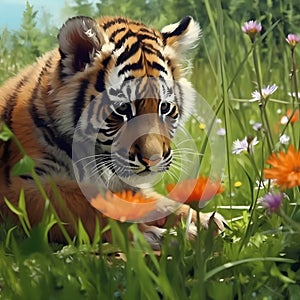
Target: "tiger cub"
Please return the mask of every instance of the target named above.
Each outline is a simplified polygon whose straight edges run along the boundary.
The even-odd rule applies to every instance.
[[[181,64],[189,50],[194,47],[199,37],[200,31],[199,25],[189,16],[182,18],[178,23],[169,25],[159,31],[127,18],[119,17],[106,17],[95,19],[80,16],[69,19],[61,28],[58,35],[58,49],[49,52],[32,65],[27,67],[17,76],[7,81],[0,90],[0,118],[13,132],[35,164],[35,171],[56,211],[71,236],[76,235],[76,224],[80,219],[89,235],[93,237],[97,218],[101,227],[105,226],[106,218],[87,201],[97,193],[91,183],[99,182],[110,191],[115,192],[129,189],[146,193],[153,176],[168,169],[172,163],[171,140],[178,126],[183,124],[192,112],[194,95],[191,91],[190,83],[185,79]],[[28,215],[32,226],[38,224],[42,219],[45,203],[30,174],[11,176],[12,168],[23,156],[14,142],[10,140],[6,142],[0,142],[0,207],[2,217],[9,215],[17,220],[5,204],[4,197],[17,206],[21,189],[24,190]],[[165,198],[159,209],[166,212],[157,222],[152,220],[152,224],[161,224],[165,217],[173,208],[172,201]],[[49,237],[51,241],[60,241],[64,239],[59,227],[55,226],[50,230]],[[150,236],[160,238],[161,232],[154,226],[141,226],[141,230]],[[56,197],[50,182],[55,183],[64,202],[62,206]],[[178,209],[177,215],[187,215],[187,207],[183,206]],[[206,226],[210,215],[201,214],[202,223]],[[109,231],[103,238],[110,240]],[[215,217],[222,228],[221,218]]]

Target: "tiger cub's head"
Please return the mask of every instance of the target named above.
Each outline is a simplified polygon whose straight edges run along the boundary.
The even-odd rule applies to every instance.
[[[185,79],[181,64],[185,60],[188,50],[195,46],[200,34],[199,25],[189,16],[183,18],[177,23],[166,26],[160,31],[148,27],[138,22],[125,18],[113,18],[107,17],[96,20],[85,17],[76,17],[68,20],[58,34],[60,58],[58,71],[65,88],[59,94],[61,118],[59,126],[68,132],[77,127],[76,135],[79,141],[94,140],[95,165],[93,170],[104,176],[117,175],[121,178],[133,178],[133,181],[140,182],[139,178],[148,177],[143,175],[147,175],[167,170],[172,161],[172,153],[170,142],[178,126],[184,122],[191,112],[195,96],[189,82]],[[72,117],[65,112],[70,110],[70,105],[72,109]]]

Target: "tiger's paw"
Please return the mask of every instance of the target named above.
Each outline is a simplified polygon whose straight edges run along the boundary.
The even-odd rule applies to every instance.
[[[161,244],[164,233],[168,230],[164,228],[160,228],[156,226],[141,224],[140,229],[142,232],[144,237],[149,244],[153,250],[160,250],[161,248]]]
[[[226,227],[228,227],[227,223],[224,217],[220,214],[216,212],[212,212],[214,213],[201,213],[200,216],[200,222],[203,227],[207,229],[209,228],[210,224],[212,224],[212,222],[215,224],[218,230],[218,232],[222,232],[224,231]]]
[[[216,212],[208,213],[200,213],[200,223],[203,228],[208,229],[212,226],[214,226],[214,231],[213,229],[214,236],[216,236],[221,233],[227,228],[229,228],[229,227],[224,217],[220,214]],[[186,225],[188,226],[188,228],[187,232],[190,239],[194,239],[197,234],[197,225],[196,227],[197,221],[197,212],[193,211],[193,215],[190,223]]]

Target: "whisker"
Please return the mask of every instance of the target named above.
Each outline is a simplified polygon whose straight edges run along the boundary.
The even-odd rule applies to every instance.
[[[98,173],[101,178],[103,176],[105,172],[109,171],[113,165],[113,162],[106,162],[106,164],[102,163],[101,165],[96,165],[95,167],[89,175],[88,179],[89,178],[90,178]],[[100,170],[102,171],[100,174]],[[106,167],[106,169],[103,168]]]
[[[171,170],[167,170],[166,173],[170,178],[176,182],[178,182],[179,178],[179,177],[176,173]]]
[[[188,138],[183,140],[182,140],[179,142],[175,144],[175,141],[174,141],[171,143],[177,145],[175,146],[181,145],[181,144],[191,140],[192,139]]]
[[[190,173],[190,169],[187,164],[182,164],[184,163],[174,160],[173,161],[171,167],[172,167],[178,171],[182,171],[180,170],[184,171],[185,175],[186,174]],[[190,162],[189,160],[188,162]]]
[[[186,168],[188,169],[187,165],[182,163],[183,162],[189,162],[191,161],[187,159],[183,160],[185,159],[182,159],[179,161],[175,159],[172,161],[172,165],[180,167],[184,169]]]
[[[112,155],[110,154],[102,153],[104,154],[97,154],[89,156],[84,157],[80,159],[75,162],[74,163],[76,164],[86,159],[94,159],[100,157],[109,157]]]
[[[181,172],[185,174],[185,175],[189,175],[191,173],[189,172],[180,166],[175,166],[174,164],[173,169],[179,172]]]
[[[202,156],[205,154],[192,151],[190,148],[181,148],[179,149],[173,149],[173,154],[189,154],[197,156]]]

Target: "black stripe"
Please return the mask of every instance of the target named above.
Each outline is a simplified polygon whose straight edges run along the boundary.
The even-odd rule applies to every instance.
[[[43,166],[44,166],[49,169],[54,170],[52,171],[57,172],[58,166],[61,170],[61,168],[64,168],[68,173],[71,176],[69,168],[67,164],[63,160],[59,160],[56,158],[58,157],[53,154],[47,152],[46,154],[44,151],[43,155],[44,153],[43,159],[49,162],[43,162]]]
[[[19,91],[24,85],[28,80],[28,76],[24,76],[26,77],[21,78],[17,84],[14,92],[6,101],[6,106],[4,111],[1,116],[1,120],[4,121],[7,126],[11,128],[12,119],[12,115],[14,108],[16,104],[17,97],[19,93]]]
[[[139,41],[145,42],[147,41],[143,41],[147,39],[149,40],[156,41],[157,43],[157,38],[154,36],[147,34],[138,34],[137,36]]]
[[[109,129],[110,133],[107,132],[107,129],[103,130],[105,129],[101,129],[100,128],[99,133],[103,133],[106,137],[112,137],[116,135],[119,130],[119,128],[118,128],[114,130],[110,130]]]
[[[141,79],[137,79],[139,80],[135,80],[137,81],[135,89],[135,100],[141,100],[142,98],[142,93],[144,89],[141,91],[140,92],[140,87],[142,83],[142,80]]]
[[[72,157],[72,139],[64,134],[60,134],[59,136],[54,136],[53,134],[53,140],[54,140],[57,147],[58,147],[65,152],[71,159]]]
[[[42,68],[38,76],[38,78],[35,86],[33,90],[30,98],[29,99],[29,103],[33,104],[36,99],[36,97],[38,93],[40,85],[42,78],[47,70],[52,59],[53,58],[49,58],[45,64]]]
[[[140,49],[140,45],[139,41],[138,41],[133,44],[132,45],[130,49],[127,48],[129,48],[127,44],[127,46],[123,53],[118,57],[116,62],[116,66],[118,66],[124,62],[132,56]]]
[[[33,180],[32,176],[28,175],[20,175],[19,177],[25,180]]]
[[[139,59],[136,63],[130,64],[129,64],[125,66],[118,72],[118,76],[122,75],[128,71],[137,70],[142,68],[143,62],[143,58],[141,55]]]
[[[110,61],[111,57],[109,56],[102,62],[103,68],[98,72],[97,79],[95,84],[95,88],[98,92],[102,93],[105,89],[105,80],[106,68],[108,64]]]
[[[36,110],[37,109],[31,109],[31,115],[34,122],[36,126],[40,128],[43,134],[43,136],[46,142],[50,144],[51,146],[55,146],[59,148],[65,152],[71,159],[72,157],[72,147],[71,149],[72,140],[67,136],[60,134],[55,127],[54,122],[52,120],[51,125],[47,123],[41,118],[39,116]]]
[[[153,30],[146,27],[142,27],[144,28],[139,29],[139,32],[143,32],[151,34],[153,33]]]
[[[35,124],[38,128],[45,127],[48,125],[48,120],[46,120],[39,114],[37,105],[35,104],[35,100],[39,99],[38,98],[38,93],[40,90],[40,85],[42,78],[46,72],[49,66],[50,67],[51,66],[51,62],[52,58],[50,57],[45,64],[40,72],[35,86],[29,99],[30,107],[29,112]]]
[[[122,48],[122,46],[129,37],[135,36],[137,35],[130,30],[128,30],[124,35],[115,45],[115,49],[119,49],[121,46]]]
[[[110,37],[110,41],[113,41],[115,37],[117,34],[122,32],[126,30],[126,28],[124,27],[120,27],[122,28],[119,28],[112,33]]]
[[[4,172],[5,176],[4,176],[5,178],[5,182],[7,186],[10,186],[11,185],[10,174],[10,166],[6,165],[8,166],[5,166]]]
[[[99,141],[101,140],[97,139],[97,142],[103,145],[112,145],[113,141],[114,140]]]
[[[80,85],[80,87],[77,93],[77,95],[73,105],[73,120],[74,128],[75,128],[78,121],[81,116],[83,110],[85,106],[85,97],[86,91],[89,85],[89,80],[83,80]]]
[[[165,43],[167,39],[174,36],[179,36],[186,30],[189,25],[192,18],[190,16],[186,16],[181,19],[179,24],[175,30],[171,32],[162,33],[164,40]]]
[[[152,68],[157,70],[160,71],[165,72],[163,73],[167,74],[167,72],[165,68],[156,62],[153,62],[150,64]]]
[[[103,24],[102,23],[102,27],[105,29],[103,30],[107,30],[110,27],[116,24],[120,24],[123,23],[128,24],[127,19],[126,19],[122,17],[117,17],[119,18],[115,18],[110,21],[107,22]]]
[[[59,78],[61,81],[65,80],[63,79],[69,75],[63,71],[64,67],[65,67],[63,63],[63,61],[66,57],[66,56],[59,48],[59,51],[61,58],[58,63],[58,70]]]
[[[143,51],[146,53],[152,54],[155,55],[163,61],[164,61],[164,58],[160,51],[159,51],[152,46],[153,45],[148,44],[144,44],[142,47]]]
[[[47,171],[40,167],[36,167],[34,168],[36,173],[38,174],[36,175],[40,175],[39,176],[47,174]]]
[[[105,89],[105,79],[104,81],[105,75],[105,70],[103,69],[99,71],[97,76],[97,80],[95,85],[95,89],[99,92],[102,93]]]

